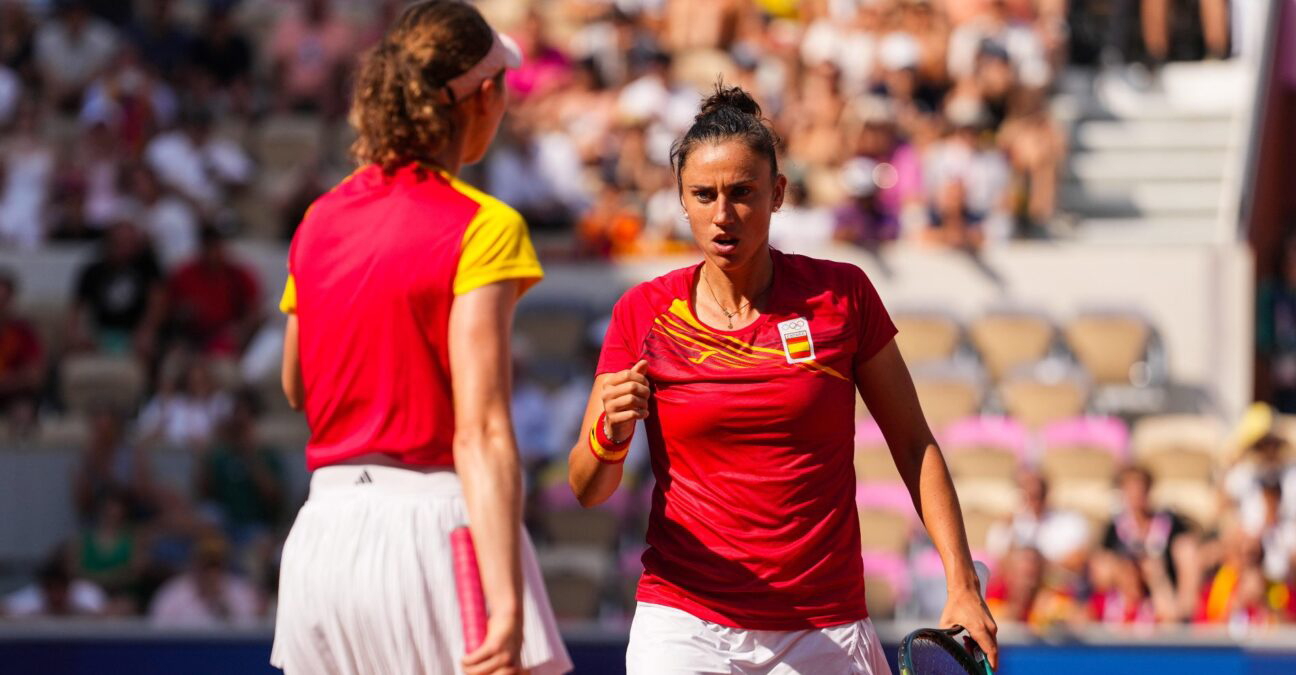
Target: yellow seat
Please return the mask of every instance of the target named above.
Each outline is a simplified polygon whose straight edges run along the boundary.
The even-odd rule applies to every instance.
[[[1046,450],[1040,460],[1040,470],[1051,483],[1075,480],[1109,483],[1114,477],[1117,466],[1116,458],[1109,452],[1103,449],[1082,447],[1054,447]]]
[[[1001,399],[1007,413],[1029,428],[1038,429],[1049,423],[1077,416],[1084,412],[1090,392],[1085,384],[1075,378],[1063,378],[1051,381],[1028,376],[1020,376],[1002,383],[999,389]]]
[[[1044,358],[1053,343],[1055,331],[1051,322],[1042,316],[1028,313],[996,312],[980,317],[971,322],[968,329],[969,339],[977,350],[991,378],[997,381],[1019,366],[1036,362]]]
[[[868,551],[885,552],[902,554],[907,550],[912,527],[912,523],[909,517],[895,511],[871,508],[863,508],[858,511],[863,548]]]
[[[1130,384],[1132,369],[1145,358],[1151,329],[1146,320],[1136,315],[1113,313],[1088,313],[1067,322],[1063,330],[1068,345],[1078,361],[1096,383],[1100,385],[1117,385]]]
[[[961,338],[961,328],[955,320],[945,315],[922,313],[898,313],[892,316],[898,330],[896,342],[906,363],[910,365],[941,362],[946,361],[953,357]]]

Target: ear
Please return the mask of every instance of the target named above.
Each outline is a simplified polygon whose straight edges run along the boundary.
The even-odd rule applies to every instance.
[[[787,184],[787,178],[781,173],[776,176],[774,183],[772,199],[772,211],[779,211],[784,201]]]

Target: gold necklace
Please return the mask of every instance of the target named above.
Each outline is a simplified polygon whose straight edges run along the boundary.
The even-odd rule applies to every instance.
[[[721,312],[727,317],[727,330],[734,330],[733,318],[739,314],[746,308],[750,306],[752,300],[764,293],[772,283],[772,273],[769,284],[751,299],[745,302],[732,312],[727,310],[718,298],[704,271],[700,272],[704,282]]]

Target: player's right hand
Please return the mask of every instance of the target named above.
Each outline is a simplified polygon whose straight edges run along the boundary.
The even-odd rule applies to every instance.
[[[522,637],[522,622],[510,620],[506,617],[493,617],[488,622],[486,635],[482,644],[475,650],[466,655],[462,661],[465,675],[519,675],[523,673],[521,657]]]
[[[634,429],[635,421],[648,418],[648,402],[651,395],[647,375],[648,361],[640,360],[630,369],[611,374],[606,380],[600,392],[606,421],[604,432],[612,441],[619,442],[630,436]]]

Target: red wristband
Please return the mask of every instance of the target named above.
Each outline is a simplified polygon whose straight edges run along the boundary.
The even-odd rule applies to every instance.
[[[613,442],[607,436],[604,430],[604,424],[606,420],[606,413],[601,413],[596,423],[590,432],[589,441],[590,450],[599,461],[605,463],[619,463],[623,462],[628,453],[630,442],[633,437],[633,431],[627,438],[620,442]]]

